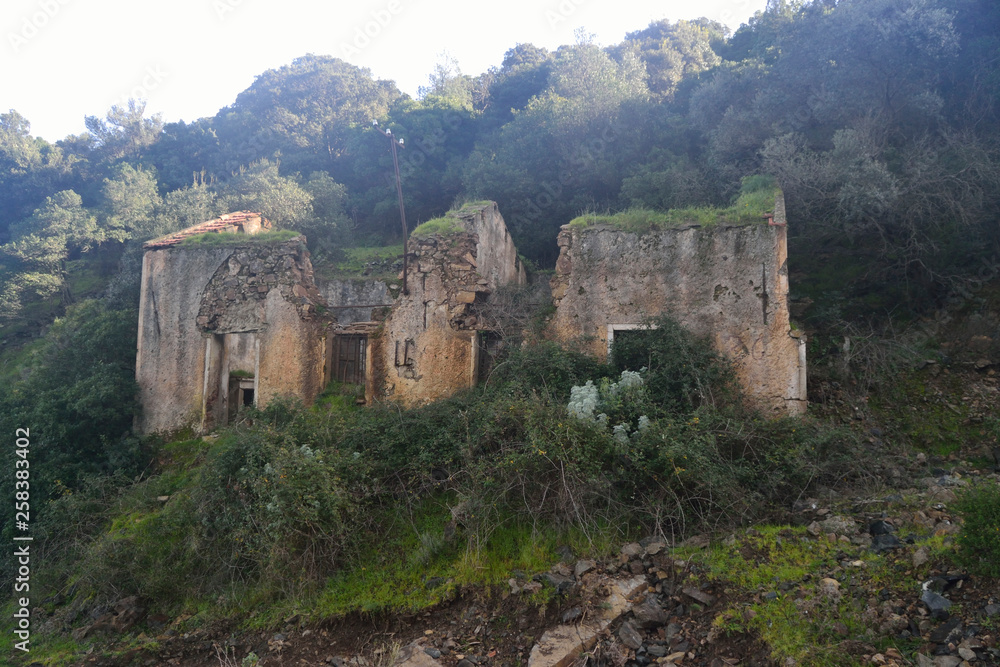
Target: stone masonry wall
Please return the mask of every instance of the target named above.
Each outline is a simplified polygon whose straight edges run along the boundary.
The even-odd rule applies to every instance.
[[[322,281],[318,285],[322,295],[329,305],[332,314],[339,326],[345,326],[358,322],[365,322],[373,320],[373,306],[391,306],[394,302],[394,296],[390,292],[387,282],[375,279],[341,278],[335,278]]]
[[[295,306],[304,322],[315,319],[317,307],[324,302],[313,280],[313,272],[303,240],[293,239],[277,245],[247,244],[236,248],[210,279],[202,295],[197,324],[204,332],[217,334],[258,330],[264,326],[263,312],[269,293],[277,289],[282,299]]]
[[[205,389],[203,379],[206,356],[206,339],[196,324],[203,292],[208,280],[233,251],[229,248],[213,248],[194,250],[179,247],[167,249],[146,251],[143,258],[136,373],[142,410],[136,422],[136,430],[141,433],[169,432],[201,424]]]
[[[174,431],[189,427],[202,432],[224,421],[228,412],[227,391],[230,372],[254,373],[256,405],[263,406],[278,395],[295,395],[308,404],[322,388],[324,336],[329,320],[318,312],[323,302],[313,282],[311,265],[302,237],[277,244],[253,243],[234,235],[233,246],[207,247],[177,245],[150,249],[144,254],[136,376],[143,410],[136,424],[138,432]]]
[[[478,330],[483,326],[475,312],[475,306],[483,304],[498,286],[511,282],[524,283],[525,274],[496,203],[490,202],[473,209],[465,209],[455,216],[464,231],[448,235],[411,238],[408,283],[409,294],[400,296],[382,331],[373,376],[383,378],[383,386],[378,393],[411,405],[437,400],[473,384],[476,374]]]
[[[790,327],[787,305],[788,292],[786,231],[783,207],[775,215],[776,224],[689,226],[638,234],[601,226],[579,229],[563,226],[559,236],[560,256],[551,282],[556,312],[548,329],[553,337],[606,359],[610,326],[625,328],[641,324],[646,318],[667,312],[688,329],[711,340],[716,349],[733,360],[739,380],[761,409],[777,415],[801,413],[805,408],[805,343]]]

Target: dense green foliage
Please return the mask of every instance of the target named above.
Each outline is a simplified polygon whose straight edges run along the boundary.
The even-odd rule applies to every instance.
[[[98,301],[90,300],[71,307],[66,315],[55,322],[45,337],[29,349],[26,369],[17,374],[6,374],[0,393],[0,430],[13,435],[18,428],[29,428],[29,451],[32,521],[46,516],[46,501],[70,489],[78,489],[87,485],[104,486],[94,480],[112,474],[131,476],[145,468],[151,459],[146,444],[129,435],[137,405],[137,389],[134,379],[136,332],[136,312],[110,310]],[[13,498],[15,479],[11,474],[0,479],[0,491]],[[13,534],[13,516],[9,515],[3,526],[3,535],[8,538]]]
[[[1000,241],[992,221],[1000,210],[998,152],[1000,10],[989,0],[779,0],[730,35],[726,27],[707,21],[657,21],[605,49],[584,40],[551,52],[525,43],[510,49],[500,66],[472,78],[451,62],[441,63],[417,100],[336,57],[308,55],[262,75],[219,114],[187,124],[146,117],[142,103],[131,103],[87,120],[88,133],[52,144],[30,135],[30,122],[12,110],[0,118],[0,272],[3,276],[0,317],[13,317],[27,300],[57,293],[66,283],[61,262],[87,251],[113,258],[122,247],[227,209],[261,209],[276,223],[307,233],[311,250],[332,254],[353,235],[370,245],[399,238],[398,216],[389,148],[369,126],[374,117],[407,141],[400,157],[405,203],[411,225],[440,216],[457,198],[476,197],[497,200],[523,254],[543,267],[555,262],[557,227],[587,211],[668,210],[697,218],[699,206],[731,206],[741,178],[760,173],[775,174],[787,197],[793,257],[867,252],[870,270],[846,287],[863,292],[874,279],[900,284],[913,305],[925,297],[940,298]]]
[[[32,461],[38,468],[31,477],[39,481],[60,479],[64,484],[74,485],[81,475],[130,466],[122,449],[121,439],[129,433],[136,406],[136,386],[134,380],[134,366],[136,338],[136,312],[110,310],[92,299],[72,307],[66,315],[55,322],[45,337],[30,350],[30,370],[19,377],[7,377],[0,398],[3,406],[0,413],[4,431],[12,433],[15,428],[29,426],[32,431]]]

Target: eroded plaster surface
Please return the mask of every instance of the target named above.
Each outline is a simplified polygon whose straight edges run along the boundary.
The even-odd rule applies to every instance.
[[[381,382],[380,394],[410,405],[424,403],[448,396],[474,384],[478,368],[478,337],[483,324],[476,314],[476,306],[485,303],[493,291],[503,284],[526,282],[525,272],[505,224],[495,203],[489,202],[454,215],[462,231],[442,236],[416,237],[411,239],[407,295],[402,295],[386,320],[378,341],[374,372]]]
[[[788,287],[786,231],[782,206],[775,224],[760,223],[739,225],[685,226],[637,234],[610,227],[562,228],[558,240],[561,252],[551,284],[556,311],[548,330],[554,338],[592,353],[599,358],[606,358],[615,331],[633,328],[662,313],[668,313],[688,329],[711,340],[715,348],[733,361],[739,381],[759,407],[773,414],[800,414],[806,407],[804,342],[790,326],[787,304]]]
[[[278,243],[256,243],[243,234],[232,234],[232,245],[211,246],[153,243],[144,254],[136,375],[140,390],[141,414],[137,421],[137,430],[142,433],[175,431],[187,428],[203,431],[225,422],[233,409],[230,382],[233,377],[253,378],[254,403],[261,408],[278,395],[296,396],[309,404],[323,387],[323,353],[328,320],[318,312],[323,302],[313,282],[311,266],[302,236]]]

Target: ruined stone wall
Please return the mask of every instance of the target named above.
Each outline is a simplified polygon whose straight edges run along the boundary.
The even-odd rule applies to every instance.
[[[769,224],[690,226],[638,234],[602,226],[578,229],[563,226],[559,236],[560,254],[551,284],[556,311],[548,329],[553,337],[604,359],[608,351],[609,327],[634,327],[648,318],[667,312],[688,329],[711,340],[716,349],[733,360],[740,382],[760,408],[775,414],[798,414],[805,410],[805,341],[791,331],[787,306],[788,291],[786,230],[783,209],[775,215],[776,227]]]
[[[323,297],[329,305],[332,316],[340,326],[348,326],[357,322],[366,322],[374,319],[372,306],[392,306],[395,297],[390,293],[388,285],[385,281],[373,279],[337,278],[319,281],[318,286]]]
[[[309,403],[322,388],[324,338],[328,320],[317,312],[323,301],[313,282],[312,269],[302,237],[277,244],[258,244],[235,238],[232,246],[206,247],[177,245],[150,249],[144,254],[137,361],[137,373],[142,413],[136,424],[138,432],[173,431],[190,427],[203,431],[224,422],[228,411],[228,385],[231,372],[253,373],[256,402],[260,408],[279,395],[295,395]]]
[[[473,263],[478,272],[492,288],[510,283],[519,284],[526,284],[526,273],[518,255],[518,251],[500,214],[496,203],[490,202],[463,219],[464,226],[476,237],[476,249]]]
[[[196,323],[201,303],[201,296],[209,279],[233,251],[227,248],[200,249],[193,251],[178,247],[169,249],[147,251],[143,258],[136,372],[142,411],[136,422],[137,432],[144,433],[179,430],[186,427],[196,427],[201,423],[205,391],[204,376],[207,343]]]
[[[409,294],[400,296],[394,309],[386,320],[377,345],[378,355],[373,358],[373,377],[382,378],[382,387],[377,393],[410,405],[424,403],[449,396],[459,389],[471,386],[476,376],[478,330],[483,326],[475,312],[476,306],[485,303],[496,288],[510,282],[523,283],[526,275],[495,203],[489,202],[481,206],[464,209],[454,216],[464,230],[446,236],[411,237],[408,282]]]

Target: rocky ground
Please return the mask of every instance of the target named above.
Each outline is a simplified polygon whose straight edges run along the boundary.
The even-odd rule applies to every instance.
[[[413,616],[359,615],[320,623],[305,616],[291,616],[278,631],[242,634],[223,624],[183,631],[185,619],[137,618],[137,601],[129,600],[106,611],[84,635],[135,623],[145,631],[137,642],[87,657],[80,665],[334,665],[338,667],[477,667],[526,664],[532,667],[565,667],[573,663],[612,667],[831,664],[913,665],[941,667],[1000,665],[1000,581],[979,578],[954,565],[952,541],[961,523],[949,509],[957,490],[974,478],[1000,484],[1000,473],[961,462],[915,456],[904,472],[914,484],[878,495],[805,499],[790,508],[783,528],[753,528],[712,539],[702,535],[672,547],[656,537],[625,545],[617,558],[602,563],[576,558],[566,550],[564,561],[534,578],[514,572],[504,590],[462,590],[450,602]]]

